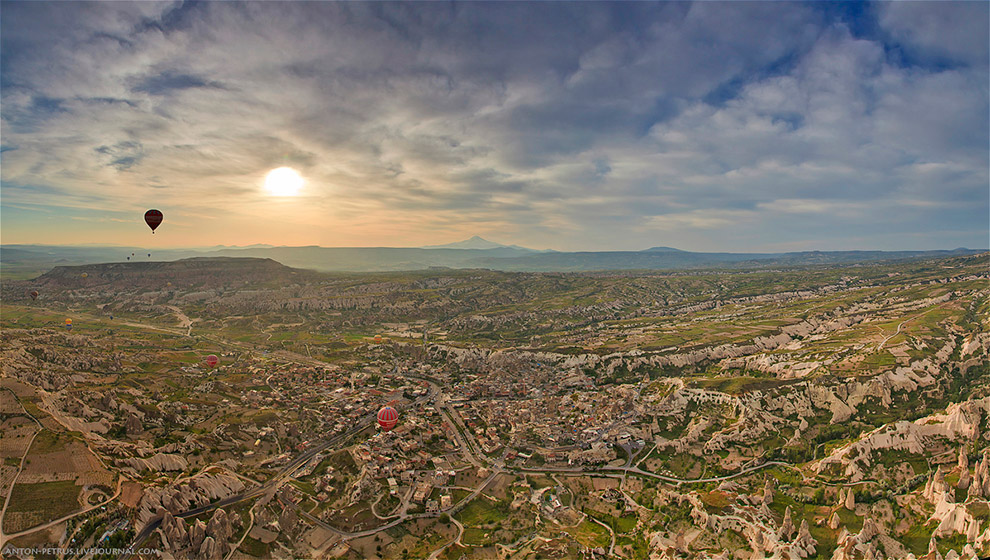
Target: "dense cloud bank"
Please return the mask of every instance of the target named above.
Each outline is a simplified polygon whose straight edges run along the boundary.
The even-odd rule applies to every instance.
[[[564,249],[642,248],[662,244],[698,250],[915,249],[986,245],[988,206],[988,4],[975,2],[844,5],[797,3],[544,4],[226,3],[13,3],[5,5],[2,32],[3,192],[8,231],[23,236],[25,224],[44,213],[73,217],[109,239],[151,201],[171,210],[166,219],[174,237],[204,235],[222,242],[240,242],[257,216],[267,216],[269,241],[299,244],[298,232],[333,223],[315,242],[327,245],[408,245],[480,233],[526,245]],[[263,173],[282,164],[297,167],[308,180],[302,204],[272,204],[258,195]]]

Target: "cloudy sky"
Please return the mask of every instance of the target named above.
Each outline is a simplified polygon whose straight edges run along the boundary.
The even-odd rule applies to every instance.
[[[166,220],[152,240],[159,246],[249,245],[410,246],[456,241],[476,234],[504,243],[562,250],[640,249],[660,245],[703,251],[986,248],[990,227],[988,71],[988,2],[815,3],[403,3],[257,2],[247,3],[3,2],[0,70],[2,242],[7,243],[78,243],[147,244],[152,237],[141,219],[146,208],[162,209]],[[274,196],[264,187],[267,172],[290,166],[305,179],[296,196]]]

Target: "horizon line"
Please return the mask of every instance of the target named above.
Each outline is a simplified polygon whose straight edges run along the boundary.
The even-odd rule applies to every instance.
[[[965,251],[990,252],[990,247],[982,248],[959,247],[949,248],[905,249],[804,249],[777,251],[748,250],[744,251],[697,251],[667,246],[653,246],[641,249],[568,250],[549,249],[533,249],[515,244],[511,245],[499,244],[499,247],[479,248],[445,247],[436,245],[426,246],[385,246],[381,245],[363,246],[285,245],[274,245],[262,243],[254,243],[246,245],[176,246],[170,247],[155,247],[152,251],[168,251],[187,250],[200,251],[230,249],[303,249],[307,248],[330,249],[408,249],[431,250],[467,250],[484,251],[505,248],[509,249],[516,248],[541,253],[551,252],[562,253],[584,253],[645,252],[658,247],[688,253],[766,254],[857,252],[883,252],[887,253],[904,252]],[[0,249],[7,247],[13,248],[18,246],[82,248],[99,249],[124,249],[141,248],[146,251],[150,248],[134,245],[82,244],[16,243],[0,243]]]

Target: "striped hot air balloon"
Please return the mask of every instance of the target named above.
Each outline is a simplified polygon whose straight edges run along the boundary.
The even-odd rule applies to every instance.
[[[391,406],[384,406],[378,411],[377,418],[378,422],[382,429],[388,431],[396,426],[398,418],[398,412]]]

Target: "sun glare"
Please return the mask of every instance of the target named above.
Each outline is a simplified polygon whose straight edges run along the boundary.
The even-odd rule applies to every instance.
[[[297,171],[288,167],[283,167],[272,170],[268,173],[265,180],[265,189],[273,196],[295,196],[299,193],[304,181]]]

